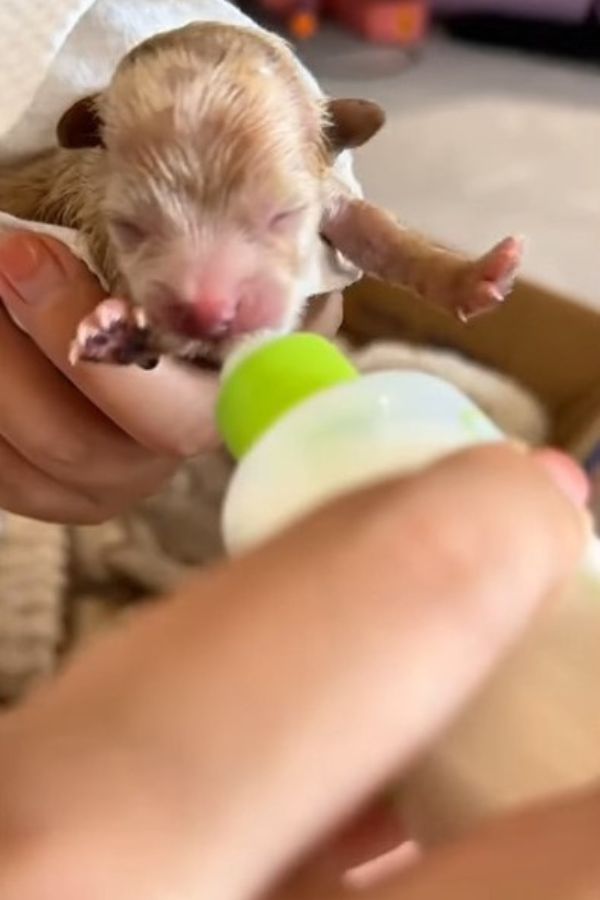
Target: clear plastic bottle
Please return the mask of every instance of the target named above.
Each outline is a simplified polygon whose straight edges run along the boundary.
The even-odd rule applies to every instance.
[[[432,375],[416,371],[391,371],[360,375],[336,346],[313,334],[295,334],[282,337],[260,336],[241,345],[225,366],[218,405],[218,427],[230,451],[239,461],[225,500],[222,523],[225,545],[230,554],[240,553],[265,540],[319,506],[348,491],[425,466],[447,453],[475,444],[505,440],[504,435],[473,402],[452,385]],[[600,556],[597,541],[591,541],[585,570],[600,572]]]

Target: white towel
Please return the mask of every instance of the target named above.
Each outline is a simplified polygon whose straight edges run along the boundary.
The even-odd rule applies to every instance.
[[[56,124],[64,111],[76,100],[106,87],[119,60],[136,45],[154,34],[182,26],[192,21],[209,20],[259,27],[226,0],[50,0],[0,0],[0,56],[3,62],[0,77],[0,164],[54,144]],[[355,281],[359,273],[315,236],[314,255],[303,280],[306,296],[342,288]],[[0,230],[23,228],[50,233],[65,243],[93,269],[85,243],[74,231],[20,222],[0,211]],[[358,196],[362,192],[353,174],[352,154],[344,153],[337,162],[339,176]],[[300,67],[312,90],[320,92],[317,83],[307,70]]]

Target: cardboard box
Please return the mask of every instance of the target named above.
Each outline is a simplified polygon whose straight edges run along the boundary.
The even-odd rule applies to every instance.
[[[599,780],[598,746],[600,723],[597,688],[599,674],[597,613],[598,587],[575,579],[566,602],[549,604],[547,616],[540,616],[534,628],[447,731],[403,779],[399,797],[410,831],[426,844],[446,841],[473,829],[491,817],[540,802],[544,798],[577,791]],[[572,451],[596,471],[596,516],[600,526],[600,314],[541,287],[522,281],[500,311],[464,326],[404,292],[365,280],[348,291],[346,325],[348,336],[362,342],[383,337],[454,348],[474,360],[510,374],[538,395],[552,414],[555,442]],[[530,900],[544,900],[533,893]]]
[[[359,343],[382,337],[455,349],[469,358],[511,375],[535,393],[544,402],[552,417],[554,443],[575,453],[581,461],[600,467],[600,411],[600,314],[571,299],[525,281],[518,283],[512,295],[498,312],[483,317],[466,326],[416,298],[409,292],[366,279],[347,291],[345,329],[349,337]]]

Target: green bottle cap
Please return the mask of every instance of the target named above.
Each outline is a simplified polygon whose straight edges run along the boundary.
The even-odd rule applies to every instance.
[[[332,344],[320,336],[307,333],[297,333],[263,340],[257,345],[243,345],[238,354],[233,356],[225,367],[217,404],[217,425],[221,436],[231,454],[238,459],[244,456],[257,440],[283,415],[307,398],[327,388],[356,379],[359,373],[344,355]]]

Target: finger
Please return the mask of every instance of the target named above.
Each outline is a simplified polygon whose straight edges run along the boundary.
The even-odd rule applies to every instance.
[[[591,485],[583,470],[569,457],[556,450],[543,448],[534,452],[531,457],[544,467],[551,476],[556,485],[580,508],[584,508],[590,499]]]
[[[297,875],[287,879],[278,887],[268,895],[268,900],[341,900],[356,898],[358,894],[368,900],[373,896],[369,891],[375,888],[392,883],[396,885],[400,884],[399,875],[404,883],[406,874],[421,860],[422,853],[418,845],[410,841],[406,841],[395,849],[359,867],[331,877],[331,873],[324,873],[310,864]]]
[[[324,848],[312,860],[313,869],[317,867],[337,875],[390,852],[394,850],[408,839],[399,811],[391,798],[384,797],[377,802],[373,803],[353,821],[340,829],[333,839],[328,841]]]
[[[56,481],[84,492],[100,494],[117,490],[122,502],[150,491],[173,472],[172,459],[159,457],[137,444],[94,407],[9,320],[5,312],[0,309],[0,344],[2,348],[2,366],[0,370],[0,434],[20,456]],[[109,495],[97,501],[110,504]]]
[[[571,798],[500,820],[470,838],[431,853],[417,866],[375,889],[361,894],[364,900],[507,900],[530,900],[537,898],[548,900],[574,900],[578,898],[594,898],[600,895],[600,871],[598,863],[597,837],[600,826],[600,803],[596,792],[587,795]],[[353,890],[338,889],[319,891],[319,900],[349,900],[357,896]],[[281,900],[308,900],[308,895],[299,891],[282,895]]]
[[[34,519],[63,524],[97,524],[114,515],[115,509],[106,502],[106,498],[89,495],[68,487],[53,479],[24,459],[6,442],[0,438],[0,509]]]
[[[401,860],[406,856],[407,836],[400,819],[399,813],[390,799],[384,798],[372,804],[348,825],[339,830],[332,839],[328,840],[310,856],[308,862],[303,862],[296,872],[286,877],[284,885],[269,895],[269,900],[279,900],[284,897],[320,897],[324,889],[330,890],[344,882],[363,887],[373,883],[374,874],[389,874],[390,859],[398,860],[398,850],[402,848]]]
[[[310,856],[309,864],[302,865],[300,873],[293,881],[314,884],[337,884],[349,870],[362,871],[364,866],[394,851],[407,841],[407,835],[397,806],[391,798],[385,797],[372,803],[355,818],[341,828]]]
[[[286,878],[284,886],[274,892],[272,900],[279,900],[279,897],[322,896],[323,890],[345,884],[357,889],[364,889],[380,882],[386,877],[405,870],[418,859],[420,850],[408,831],[397,797],[385,794],[371,804],[354,819],[340,829],[309,857],[308,862],[303,862],[296,873]]]
[[[191,583],[174,599],[141,616],[101,645],[99,641],[49,693],[16,712],[32,768],[20,782],[16,803],[25,803],[28,790],[36,810],[56,808],[57,797],[69,793],[69,805],[59,808],[61,832],[79,834],[82,821],[114,821],[114,798],[106,788],[104,736],[110,723],[112,748],[123,746],[112,758],[111,783],[128,784],[128,802],[103,850],[124,849],[143,882],[149,846],[136,844],[139,834],[153,834],[156,852],[176,859],[186,841],[194,843],[195,884],[200,895],[246,896],[264,888],[358,810],[362,804],[414,760],[465,703],[520,634],[546,595],[553,591],[580,558],[585,531],[581,513],[538,462],[511,447],[482,447],[447,459],[426,472],[344,498],[250,556]],[[86,866],[103,866],[95,839],[80,857]],[[54,735],[67,729],[74,738],[53,755]],[[37,774],[33,760],[37,747],[41,755]],[[156,766],[170,777],[157,780]]]
[[[100,409],[136,440],[157,451],[188,456],[216,442],[213,414],[217,385],[214,377],[165,360],[152,373],[133,367],[117,367],[82,364],[72,368],[68,358],[70,345],[78,324],[105,296],[93,275],[65,247],[52,239],[18,234],[0,241],[0,292],[7,308],[54,364]]]
[[[420,846],[415,841],[407,841],[397,848],[365,865],[345,873],[341,883],[354,891],[367,889],[378,885],[388,879],[401,873],[406,874],[410,868],[416,865],[420,860],[422,853]]]

